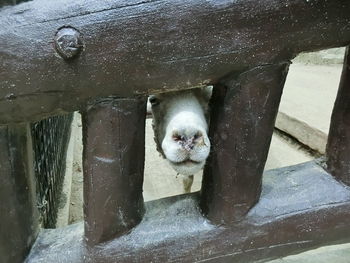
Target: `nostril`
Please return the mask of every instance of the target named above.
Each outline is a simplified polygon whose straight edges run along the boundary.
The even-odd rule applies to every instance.
[[[197,140],[202,137],[203,137],[202,131],[201,133],[200,131],[196,133],[193,138],[195,139],[193,140]]]
[[[172,139],[177,142],[181,141],[185,141],[186,140],[185,136],[181,135],[179,135],[179,134],[175,132],[176,133],[173,133]]]

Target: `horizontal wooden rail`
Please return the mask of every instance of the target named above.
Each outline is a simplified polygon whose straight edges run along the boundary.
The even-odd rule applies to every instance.
[[[316,247],[350,240],[350,229],[349,225],[350,209],[350,189],[335,180],[319,166],[313,162],[271,171],[264,178],[261,198],[259,202],[242,221],[226,226],[216,226],[209,223],[201,214],[197,206],[198,196],[194,195],[190,196],[186,195],[167,198],[146,203],[146,212],[144,220],[129,234],[87,251],[84,249],[82,225],[73,225],[62,229],[43,232],[34,246],[28,259],[27,263],[35,263],[58,262],[62,263],[81,262],[101,263],[158,262],[181,262],[185,263],[200,262],[222,263],[243,262],[263,262],[270,259],[304,251]]]
[[[213,84],[228,74],[237,71],[242,71],[263,64],[276,63],[290,59],[300,52],[346,45],[350,43],[350,1],[339,0],[327,1],[283,0],[279,1],[267,0],[219,0],[124,0],[116,1],[80,0],[72,1],[68,0],[54,1],[35,0],[29,2],[0,9],[0,123],[31,121],[62,112],[83,109],[87,101],[92,98],[113,95],[126,97],[135,94],[145,94]]]

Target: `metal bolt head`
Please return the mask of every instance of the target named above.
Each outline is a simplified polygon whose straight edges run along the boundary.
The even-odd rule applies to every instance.
[[[83,49],[83,43],[80,34],[80,32],[74,28],[69,26],[67,26],[59,29],[54,38],[55,48],[58,54],[63,58],[67,60],[77,57]]]

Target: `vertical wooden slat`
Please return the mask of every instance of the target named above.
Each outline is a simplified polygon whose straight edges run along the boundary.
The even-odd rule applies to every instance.
[[[21,124],[17,125],[0,126],[0,262],[20,263],[25,259],[38,233],[38,213],[36,203],[35,187],[33,165],[33,153],[31,141],[30,128],[28,124]]]
[[[327,168],[332,175],[338,180],[350,186],[350,52],[348,47],[346,51],[343,69],[339,86],[337,97],[334,106],[332,114],[326,153],[327,159]]]
[[[107,98],[87,108],[83,115],[83,142],[84,146],[83,155],[84,177],[84,203],[85,225],[85,236],[88,245],[92,246],[121,235],[127,232],[141,221],[144,210],[142,191],[144,166],[146,99],[122,98]]]
[[[201,205],[208,218],[217,224],[226,224],[241,219],[258,200],[261,192],[262,175],[268,152],[274,127],[275,120],[284,84],[288,69],[289,63],[274,65],[267,65],[254,68],[216,86],[213,91],[211,121],[209,134],[211,139],[213,150],[204,171]]]

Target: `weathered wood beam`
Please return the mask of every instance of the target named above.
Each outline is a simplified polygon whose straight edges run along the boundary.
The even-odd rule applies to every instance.
[[[208,160],[204,171],[202,187],[202,207],[210,220],[218,224],[229,224],[242,219],[255,204],[259,200],[261,188],[263,170],[267,157],[284,84],[287,75],[289,63],[282,63],[275,65],[268,65],[257,67],[225,81],[214,88],[211,104],[211,118],[209,135],[213,150]]]
[[[342,0],[325,1],[313,0],[240,0],[236,1],[226,0],[122,0],[118,1],[78,0],[74,1],[66,0],[57,1],[36,0],[0,9],[0,123],[5,123],[36,120],[45,116],[81,109],[89,99],[112,95],[128,97],[133,94],[146,94],[206,85],[215,83],[224,76],[235,71],[243,71],[259,65],[284,61],[293,57],[300,52],[346,45],[350,43],[350,2]],[[75,42],[68,36],[54,40],[57,29],[68,25],[74,27],[80,32],[80,40]],[[55,49],[65,49],[70,52],[74,49],[80,49],[80,54],[70,59],[63,59]]]
[[[0,262],[6,262],[21,263],[26,257],[39,232],[39,224],[35,188],[35,184],[33,164],[33,155],[30,130],[29,125],[23,124],[16,125],[0,126]]]
[[[146,213],[143,221],[129,234],[86,251],[82,239],[82,226],[73,225],[63,229],[57,229],[43,232],[38,239],[28,259],[27,263],[36,263],[57,262],[64,263],[97,262],[101,263],[158,262],[179,262],[183,263],[202,262],[224,263],[241,262],[261,262],[337,242],[345,242],[350,240],[350,192],[349,188],[339,183],[322,168],[312,162],[295,166],[269,171],[264,178],[262,195],[259,202],[242,221],[236,222],[232,225],[220,226],[210,224],[201,214],[197,204],[199,196],[197,194],[177,196],[153,201],[146,203]]]
[[[144,165],[146,98],[140,99],[107,98],[92,105],[83,113],[83,134],[84,198],[85,236],[88,245],[93,246],[121,235],[129,231],[141,221],[144,210],[144,206],[142,193]]]
[[[342,182],[350,186],[350,47],[348,47],[346,51],[343,69],[339,88],[332,115],[326,152],[327,158],[327,168],[333,176]]]

